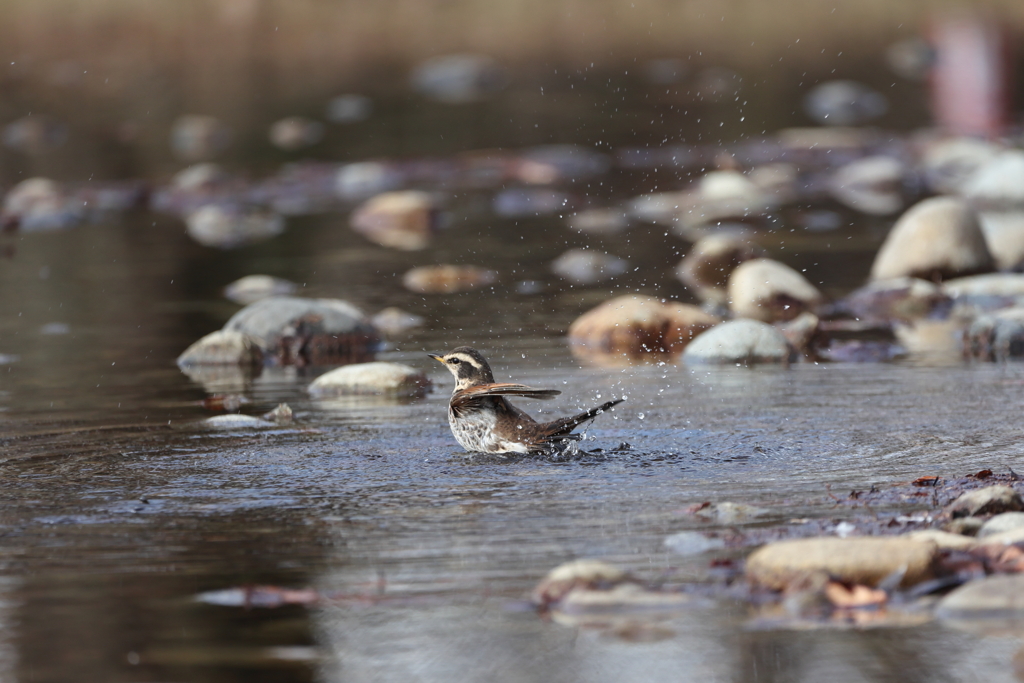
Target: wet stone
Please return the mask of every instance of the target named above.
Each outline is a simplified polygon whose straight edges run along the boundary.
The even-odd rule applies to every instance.
[[[665,355],[678,354],[696,335],[718,323],[719,319],[694,306],[675,302],[663,302],[655,298],[636,295],[626,295],[609,300],[583,314],[573,322],[568,331],[569,342],[574,355],[601,364],[647,358],[656,359]]]
[[[59,230],[74,226],[84,218],[84,207],[81,202],[67,196],[56,182],[45,178],[30,178],[15,185],[4,197],[3,205],[0,211],[0,230],[15,228],[25,232]]]
[[[626,260],[604,253],[588,249],[572,249],[559,256],[551,265],[551,269],[554,273],[571,282],[578,284],[592,284],[613,278],[626,272],[629,264]]]
[[[241,332],[254,338],[266,355],[280,365],[313,366],[334,365],[372,360],[380,341],[379,333],[355,306],[337,299],[308,299],[293,297],[269,297],[249,305],[236,313],[224,326],[224,330]]]
[[[403,286],[410,291],[418,293],[448,294],[474,290],[483,287],[489,286],[497,282],[498,277],[495,271],[474,266],[468,266],[443,264],[441,265],[416,267],[406,272],[402,279]]]
[[[350,226],[357,232],[376,244],[405,251],[422,250],[429,245],[439,221],[439,212],[431,195],[420,191],[387,192],[374,197],[355,210],[350,217]]]
[[[582,587],[593,589],[610,587],[631,580],[628,574],[617,567],[599,560],[587,559],[579,559],[562,564],[550,571],[547,575],[533,590],[532,599],[535,604],[544,606],[557,602],[575,588]]]
[[[1009,486],[1001,485],[995,485],[975,490],[964,493],[945,508],[945,512],[955,519],[961,517],[998,514],[1004,512],[1024,511],[1024,502],[1019,493]]]
[[[829,191],[836,200],[849,207],[867,214],[882,216],[894,214],[903,208],[902,184],[907,170],[899,160],[884,156],[874,156],[857,160],[839,169],[832,178],[829,184]]]
[[[395,168],[383,162],[365,161],[345,165],[337,170],[334,180],[334,191],[339,198],[346,201],[360,200],[375,195],[393,190],[401,186],[403,182],[402,174]]]
[[[218,155],[230,145],[232,138],[232,131],[228,126],[214,117],[202,115],[185,115],[178,118],[172,126],[170,137],[171,150],[183,161],[199,161],[209,159]]]
[[[934,543],[899,537],[867,537],[845,538],[820,537],[776,542],[758,549],[747,560],[746,575],[751,582],[776,590],[783,590],[793,581],[812,572],[823,572],[837,580],[874,587],[894,574],[903,573],[901,585],[907,587],[933,577],[938,548]]]
[[[610,169],[611,162],[608,156],[589,148],[575,145],[544,145],[525,150],[519,155],[515,169],[515,176],[524,183],[533,184],[549,184],[557,182],[574,182],[602,175]]]
[[[411,76],[411,83],[418,92],[432,99],[449,104],[465,104],[483,99],[503,89],[509,80],[504,69],[490,56],[475,54],[452,54],[435,57],[424,61],[415,68]]]
[[[936,616],[945,620],[976,619],[989,620],[1012,619],[1015,624],[1024,624],[1024,574],[1008,574],[991,576],[972,581],[958,588],[941,600],[936,609]]]
[[[981,207],[1002,208],[1024,208],[1024,150],[1007,150],[981,166],[967,181],[962,190],[962,194],[974,204]]]
[[[768,322],[792,320],[804,312],[812,311],[825,301],[820,291],[799,273],[786,265],[769,259],[760,258],[746,261],[736,267],[730,275],[727,290],[730,308],[735,316]]]
[[[601,235],[611,235],[619,233],[628,228],[629,220],[625,211],[621,209],[607,208],[609,209],[593,209],[581,210],[568,217],[567,224],[570,228],[578,232]]]
[[[888,103],[884,95],[858,82],[847,80],[836,80],[820,84],[812,89],[804,99],[804,111],[817,122],[829,126],[845,126],[862,124],[882,116],[888,109]]]
[[[684,531],[667,537],[663,542],[664,546],[676,554],[684,556],[700,555],[709,551],[724,548],[726,542],[720,538],[710,537],[702,533],[694,531]]]
[[[964,355],[981,360],[998,361],[1024,357],[1024,305],[1003,310],[991,315],[983,315],[976,318],[964,332]]]
[[[981,227],[987,243],[997,266],[1001,270],[1019,270],[1024,264],[1024,211],[1000,212],[987,211],[981,213],[979,217]]]
[[[567,211],[572,209],[574,202],[568,195],[560,191],[544,188],[510,188],[495,195],[492,204],[494,212],[499,216],[509,218],[522,218],[549,215],[558,211]]]
[[[390,337],[398,336],[411,329],[424,325],[426,321],[422,316],[412,314],[395,307],[389,307],[382,310],[372,317],[371,321],[381,332]]]
[[[225,296],[230,300],[243,305],[252,303],[261,299],[273,296],[285,296],[293,293],[298,287],[295,283],[268,275],[250,275],[239,279],[227,286],[224,291]]]
[[[977,534],[977,538],[981,539],[1005,532],[1018,529],[1024,529],[1024,512],[1005,512],[997,515],[986,521]]]
[[[205,246],[228,249],[266,240],[281,234],[285,226],[284,219],[276,214],[259,208],[228,205],[211,204],[192,212],[186,219],[187,233],[197,242]]]
[[[268,134],[269,141],[276,147],[285,151],[294,151],[315,145],[324,138],[324,126],[319,122],[297,116],[293,116],[276,121],[270,128]]]
[[[717,503],[707,503],[696,505],[691,514],[702,521],[724,525],[729,525],[747,523],[762,519],[770,515],[770,511],[766,509],[741,503],[726,502]]]
[[[917,278],[901,277],[875,281],[851,293],[836,303],[835,309],[843,313],[862,319],[895,319],[908,320],[929,317],[943,309],[947,310],[951,304],[947,291],[935,283]]]
[[[959,299],[981,298],[986,297],[1012,299],[1016,297],[1024,297],[1024,274],[1014,273],[991,273],[983,275],[978,275],[947,280],[942,287],[943,291],[950,296]]]
[[[752,243],[752,233],[745,232],[723,233],[704,237],[697,241],[675,269],[675,274],[678,279],[704,301],[717,305],[728,304],[727,286],[731,273],[742,263],[761,256],[761,250]]]
[[[264,419],[248,415],[236,414],[228,414],[226,415],[220,415],[208,418],[201,423],[205,428],[215,430],[240,430],[263,429],[275,427],[275,423]]]
[[[976,274],[993,270],[994,264],[975,212],[961,200],[947,197],[936,197],[919,202],[902,215],[891,230],[876,257],[871,270],[871,279],[878,280],[910,276],[929,280]]]
[[[177,365],[181,368],[199,365],[217,365],[260,366],[263,362],[263,354],[256,340],[246,334],[237,331],[219,330],[205,336],[188,347],[177,359]]]
[[[373,111],[373,101],[367,96],[356,94],[344,94],[332,98],[329,102],[326,109],[326,119],[332,123],[339,124],[351,124],[360,122],[369,118]]]
[[[347,395],[381,395],[399,397],[422,397],[429,390],[431,383],[424,373],[406,365],[386,362],[372,362],[355,364],[335,369],[317,378],[308,388],[308,393],[318,398]]]
[[[931,190],[938,193],[950,193],[959,192],[976,172],[999,155],[1002,148],[991,142],[975,138],[962,137],[941,139],[928,144],[921,157],[920,166],[926,181]]]
[[[795,360],[796,355],[781,331],[763,322],[747,319],[740,319],[722,323],[697,336],[685,349],[682,358],[686,364],[736,364],[749,365],[763,363],[786,364]]]

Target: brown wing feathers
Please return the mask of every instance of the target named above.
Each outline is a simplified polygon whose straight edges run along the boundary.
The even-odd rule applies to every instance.
[[[456,395],[472,398],[501,395],[510,396],[518,396],[543,400],[549,400],[560,394],[559,390],[538,389],[519,384],[509,383],[493,383],[473,386],[461,391]]]

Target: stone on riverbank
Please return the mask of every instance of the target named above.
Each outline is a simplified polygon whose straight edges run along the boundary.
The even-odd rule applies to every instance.
[[[976,318],[963,333],[963,349],[966,356],[980,360],[997,361],[1024,357],[1024,306],[1000,310],[993,314],[982,315]]]
[[[1012,299],[1018,297],[1024,297],[1024,274],[1016,273],[991,273],[952,279],[943,283],[942,288],[945,293],[954,298],[987,297]]]
[[[705,237],[697,241],[675,269],[675,276],[695,294],[706,302],[716,305],[723,305],[728,303],[727,285],[731,274],[741,263],[759,257],[761,250],[751,243],[751,233],[722,233]]]
[[[224,331],[237,331],[253,337],[266,356],[273,357],[279,365],[333,365],[368,361],[372,359],[380,340],[378,331],[355,306],[337,299],[309,299],[293,297],[270,297],[248,305],[231,317],[224,327]]]
[[[822,572],[840,581],[875,587],[885,579],[898,572],[904,572],[900,586],[907,587],[933,577],[934,565],[937,558],[937,546],[931,542],[912,540],[900,537],[867,537],[845,538],[820,537],[775,542],[757,550],[747,558],[746,575],[751,582],[776,590],[783,590],[793,581],[814,572]]]
[[[474,266],[441,264],[434,266],[423,266],[410,269],[403,275],[402,282],[404,287],[412,292],[428,294],[448,294],[469,291],[488,286],[497,282],[498,276],[495,271]]]
[[[1019,529],[1024,529],[1024,512],[1011,511],[998,514],[986,521],[977,534],[977,538],[982,539],[998,534]]]
[[[317,378],[308,388],[310,395],[319,398],[348,395],[380,395],[398,397],[422,397],[430,388],[431,382],[423,372],[406,365],[387,362],[371,362],[350,365],[335,369]]]
[[[263,209],[211,204],[202,207],[189,214],[186,219],[187,233],[197,242],[205,246],[229,249],[269,239],[282,233],[285,227],[284,218],[274,213]]]
[[[909,276],[933,280],[993,271],[994,263],[974,211],[963,200],[947,197],[936,197],[921,201],[902,215],[891,230],[875,258],[871,271],[871,280],[879,280]]]
[[[205,365],[229,365],[259,367],[263,362],[263,353],[257,341],[248,335],[238,331],[218,330],[203,337],[188,347],[177,359],[177,365],[181,368]]]
[[[429,245],[438,222],[438,211],[430,194],[420,191],[410,190],[383,193],[368,200],[353,212],[350,219],[350,226],[357,232],[376,244],[405,251],[422,250]]]
[[[740,364],[749,365],[761,363],[788,364],[796,359],[796,354],[790,346],[782,332],[766,323],[748,319],[740,319],[722,323],[699,335],[685,348],[682,358],[686,364]]]
[[[250,275],[241,278],[225,287],[224,294],[230,300],[243,305],[250,304],[256,301],[273,296],[284,296],[292,294],[298,287],[295,283],[268,275]]]
[[[546,576],[533,590],[532,599],[535,604],[545,606],[557,602],[575,588],[582,587],[593,589],[598,588],[609,588],[620,583],[631,580],[629,575],[621,569],[602,561],[590,559],[580,559],[564,563],[549,572]]]
[[[718,323],[719,319],[694,306],[675,302],[663,302],[653,297],[626,295],[609,300],[583,314],[573,322],[567,333],[573,353],[579,357],[601,363],[662,356],[680,352],[696,335]]]
[[[768,322],[792,320],[805,311],[811,311],[824,302],[822,293],[799,273],[786,265],[769,259],[761,258],[746,261],[734,269],[729,278],[727,290],[730,308],[735,316]]]
[[[1024,511],[1024,502],[1019,493],[1009,486],[1003,485],[996,485],[970,491],[963,494],[946,506],[945,511],[953,518],[995,514],[1014,511]]]

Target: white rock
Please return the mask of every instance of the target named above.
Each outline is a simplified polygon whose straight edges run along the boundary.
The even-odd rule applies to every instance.
[[[387,362],[373,362],[343,366],[318,377],[307,389],[311,395],[319,398],[344,395],[383,395],[399,397],[419,397],[425,395],[431,384],[424,373],[406,365]]]
[[[1024,512],[1006,512],[998,514],[986,521],[975,537],[981,539],[1005,532],[1014,530],[1024,528]]]
[[[735,316],[770,322],[792,320],[805,311],[810,311],[823,302],[824,298],[820,291],[799,273],[788,266],[779,262],[764,258],[745,261],[734,269],[729,278],[727,291],[731,309]]]
[[[206,335],[188,347],[177,359],[178,366],[183,368],[198,365],[221,365],[258,366],[262,364],[263,355],[257,341],[248,335],[237,331],[219,330]]]
[[[334,186],[335,194],[341,199],[347,201],[359,200],[398,188],[402,183],[402,176],[396,169],[384,163],[367,161],[348,164],[341,167],[337,172]]]
[[[225,288],[224,293],[229,300],[245,305],[272,296],[285,296],[293,293],[298,287],[295,283],[268,275],[250,275],[241,278],[230,284]]]
[[[556,274],[572,282],[579,284],[591,284],[613,278],[626,272],[628,265],[626,260],[597,251],[586,249],[572,249],[559,256],[551,265],[551,270]]]
[[[962,194],[968,199],[979,205],[1002,207],[1024,207],[1024,150],[1010,150],[1004,152],[981,167],[968,179],[962,190]]]
[[[889,156],[871,156],[854,161],[842,167],[834,174],[829,183],[829,191],[835,199],[850,207],[871,215],[889,215],[897,212],[903,208],[902,183],[907,170],[902,162]]]
[[[998,268],[1002,270],[1012,270],[1020,268],[1024,263],[1024,211],[1000,212],[986,211],[979,214],[979,220],[986,242]]]
[[[1003,149],[994,143],[974,138],[949,138],[930,143],[925,149],[921,159],[921,166],[930,188],[935,192],[944,193],[959,192],[965,184],[978,170],[998,156]]]
[[[693,339],[685,348],[682,358],[687,364],[725,364],[788,363],[795,355],[781,332],[770,325],[759,321],[747,319],[740,319],[719,324]]]
[[[189,214],[186,219],[187,233],[197,242],[205,246],[227,249],[266,240],[278,235],[284,231],[285,223],[282,217],[274,213],[260,209],[208,204]]]
[[[1024,296],[1024,274],[1012,273],[990,273],[988,274],[964,277],[948,280],[942,284],[943,291],[950,296],[955,297],[986,296],[1011,297]]]
[[[239,414],[228,414],[215,416],[204,420],[201,424],[208,429],[219,430],[265,429],[276,427],[275,423],[254,416]]]
[[[3,208],[0,212],[0,228],[9,223],[24,231],[46,231],[63,229],[77,224],[84,217],[84,207],[81,202],[67,197],[56,182],[45,178],[29,178],[15,185],[4,198]]]

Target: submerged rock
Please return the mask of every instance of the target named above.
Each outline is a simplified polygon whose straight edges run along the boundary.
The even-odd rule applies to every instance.
[[[768,517],[772,513],[767,509],[741,503],[725,502],[717,503],[703,503],[693,507],[691,515],[703,521],[723,525],[732,525],[750,523]]]
[[[292,294],[298,287],[295,283],[268,275],[250,275],[241,278],[230,284],[224,290],[225,296],[230,300],[243,305],[252,303],[259,300],[273,296],[284,296]]]
[[[574,354],[585,359],[600,363],[647,358],[655,359],[667,355],[678,354],[696,335],[718,323],[720,319],[694,306],[675,302],[663,302],[655,298],[636,295],[626,295],[609,300],[584,314],[571,324],[568,333],[569,341]]]
[[[277,121],[269,129],[268,138],[275,147],[287,151],[294,151],[317,144],[324,138],[324,126],[319,122],[297,116],[292,116]]]
[[[253,416],[240,414],[226,414],[208,418],[202,422],[202,425],[208,429],[219,430],[233,430],[264,429],[276,427],[276,423]]]
[[[587,249],[572,249],[559,256],[551,265],[551,270],[563,278],[577,284],[591,284],[613,278],[626,272],[628,265],[626,260],[607,254]]]
[[[177,365],[181,368],[200,365],[228,365],[257,367],[263,365],[263,353],[257,341],[243,332],[227,330],[218,330],[203,337],[188,347],[177,359]]]
[[[401,191],[380,194],[367,201],[353,212],[350,218],[351,228],[376,244],[405,251],[422,250],[429,245],[439,220],[439,212],[430,194],[419,191]]]
[[[746,575],[751,582],[776,590],[784,590],[791,582],[814,572],[822,572],[840,581],[874,587],[893,575],[902,574],[901,586],[908,587],[934,577],[938,546],[931,542],[913,540],[903,537],[862,537],[848,538],[818,537],[777,542],[761,547],[747,558]]]
[[[74,226],[84,218],[84,207],[81,202],[67,196],[56,182],[45,178],[29,178],[15,185],[4,197],[3,205],[0,211],[0,229],[15,228],[27,232],[38,231],[59,230]]]
[[[381,332],[390,337],[396,336],[416,327],[422,326],[425,322],[424,317],[406,312],[396,307],[389,307],[382,310],[372,317],[371,321]]]
[[[30,115],[16,120],[4,126],[0,138],[6,147],[28,154],[39,154],[61,146],[68,140],[68,125],[46,116]]]
[[[722,323],[699,335],[684,350],[682,360],[688,364],[741,364],[748,365],[762,363],[786,364],[795,360],[796,355],[781,331],[761,321],[746,319],[740,319]]]
[[[709,551],[725,548],[725,542],[722,538],[710,537],[698,531],[684,531],[672,535],[665,538],[663,545],[677,555],[688,556],[700,555]]]
[[[292,297],[269,297],[248,305],[229,319],[223,330],[243,333],[253,338],[267,356],[280,365],[319,366],[363,362],[372,360],[380,341],[379,333],[355,306],[343,301],[334,299],[308,299]]]
[[[975,319],[963,333],[965,355],[981,360],[1000,361],[1016,358],[1024,358],[1024,305],[1003,310],[989,315],[982,315]]]
[[[675,272],[677,278],[703,300],[714,305],[724,305],[728,303],[727,285],[732,272],[742,263],[761,256],[761,250],[752,243],[749,232],[712,234],[698,240],[676,267]]]
[[[512,218],[522,218],[536,216],[548,215],[561,210],[568,211],[572,209],[574,203],[571,197],[564,193],[556,190],[544,188],[511,188],[499,192],[493,199],[492,206],[495,213],[501,217]]]
[[[727,290],[730,308],[734,315],[769,322],[792,320],[802,313],[813,310],[825,301],[820,291],[796,271],[784,264],[768,259],[760,258],[746,261],[735,268],[729,278]]]
[[[996,485],[970,491],[963,494],[946,506],[945,511],[953,518],[995,514],[1006,512],[1024,510],[1024,501],[1014,489],[1005,485]]]
[[[401,186],[403,182],[402,174],[394,167],[383,162],[365,161],[345,165],[338,169],[334,182],[334,191],[339,198],[346,201],[360,200],[375,195],[393,190]]]
[[[491,285],[497,282],[498,277],[495,271],[474,266],[441,264],[443,265],[416,267],[406,272],[403,276],[402,282],[407,290],[418,293],[428,293],[447,294],[473,290]]]
[[[526,150],[519,155],[513,167],[514,177],[527,184],[550,184],[558,182],[574,182],[601,175],[607,172],[612,165],[608,156],[587,147],[572,145],[543,145]]]
[[[579,587],[594,589],[607,588],[632,580],[626,572],[612,565],[598,560],[588,559],[579,559],[562,564],[550,571],[547,575],[533,590],[532,599],[535,604],[545,606],[558,602],[572,590]]]
[[[994,264],[974,211],[961,200],[947,197],[925,199],[909,209],[894,225],[878,253],[871,269],[871,279],[878,280],[909,276],[932,280],[974,274],[993,270]]]
[[[430,58],[415,68],[411,76],[412,85],[421,94],[444,103],[461,104],[477,101],[503,89],[509,80],[504,69],[490,56],[475,54],[452,54]]]
[[[312,396],[319,398],[346,395],[381,395],[397,397],[421,397],[426,394],[432,384],[424,373],[406,365],[386,362],[370,362],[350,365],[333,370],[317,378],[307,389]]]
[[[284,230],[285,222],[281,216],[265,210],[252,207],[246,208],[216,204],[210,204],[190,213],[186,219],[187,233],[197,242],[205,246],[228,249],[266,240],[281,234]]]

